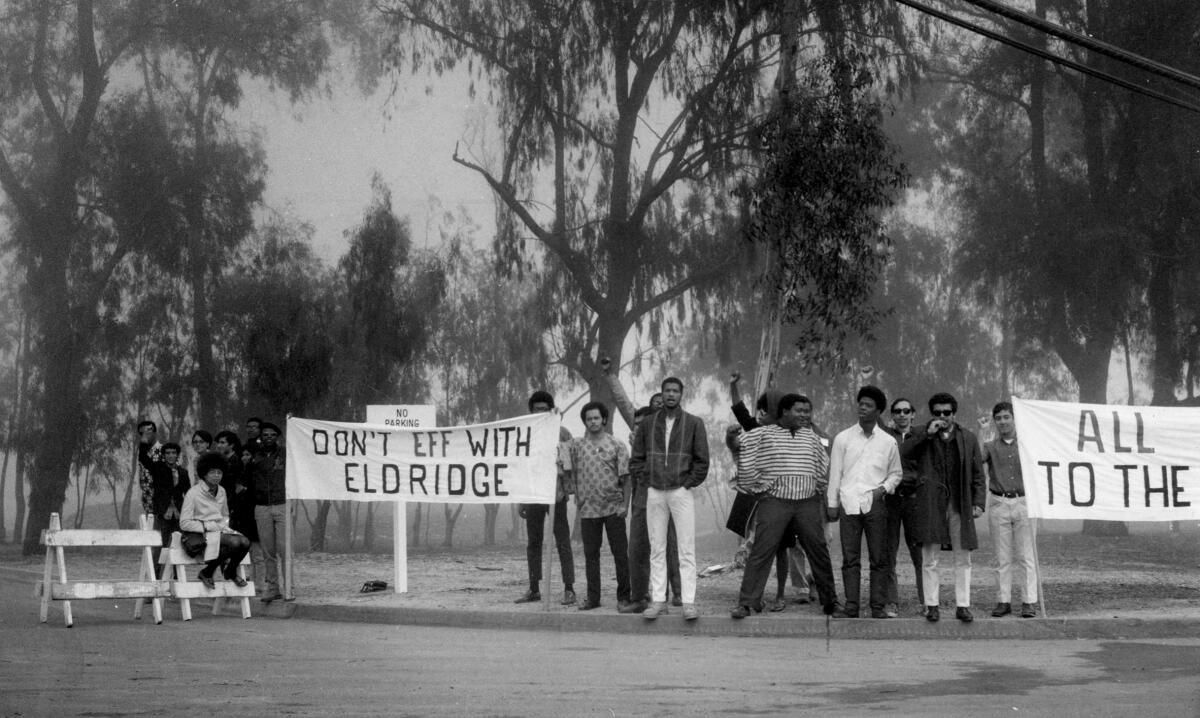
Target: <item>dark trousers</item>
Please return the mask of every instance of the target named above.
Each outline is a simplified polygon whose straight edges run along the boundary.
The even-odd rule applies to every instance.
[[[232,579],[236,574],[238,566],[250,550],[250,541],[245,537],[239,534],[221,534],[219,554],[216,559],[206,562],[205,567],[200,573],[209,577],[213,576],[218,568],[224,566],[223,575],[226,579]]]
[[[155,569],[156,578],[161,579],[163,574],[164,565],[160,563],[160,556],[163,548],[170,546],[172,535],[175,532],[180,530],[179,525],[178,518],[168,519],[158,515],[154,515],[154,528],[159,530],[161,539],[161,546],[152,549],[152,558]]]
[[[913,498],[889,495],[884,498],[888,510],[887,529],[888,545],[887,549],[888,571],[887,603],[899,603],[898,583],[896,569],[901,538],[901,526],[904,530],[904,540],[913,566],[918,599],[918,603],[923,606],[924,602],[922,579],[922,556],[921,545],[911,537],[912,518],[910,514]]]
[[[758,503],[755,520],[755,539],[744,570],[738,601],[739,605],[757,607],[761,605],[763,592],[780,545],[788,534],[794,535],[808,558],[820,601],[823,606],[830,606],[837,602],[831,562],[824,534],[825,515],[823,497],[819,495],[807,499],[791,500],[780,499],[770,496],[763,497]]]
[[[536,589],[542,578],[542,553],[545,519],[549,506],[541,504],[529,504],[524,506],[527,536],[527,558],[530,587]],[[566,499],[554,504],[553,524],[552,528],[561,565],[564,587],[572,587],[575,577]]]
[[[632,601],[650,601],[649,579],[650,575],[650,545],[645,504],[640,507],[633,505],[630,511],[629,556],[628,560]],[[677,540],[673,521],[669,521],[668,527],[667,563],[669,588],[673,596],[680,596],[681,584]]]
[[[593,604],[599,604],[601,592],[600,585],[600,551],[603,539],[603,533],[607,534],[610,549],[612,553],[616,572],[618,602],[628,602],[630,598],[630,587],[628,553],[628,543],[624,516],[613,514],[605,517],[581,519],[581,531],[585,562],[585,571],[587,586],[587,602]]]
[[[840,534],[842,550],[842,574],[845,596],[845,609],[848,614],[858,613],[860,603],[861,553],[864,534],[867,542],[870,571],[870,606],[872,610],[883,610],[887,598],[888,576],[888,554],[887,523],[888,514],[884,500],[876,500],[867,514],[848,514],[843,511],[840,517]]]

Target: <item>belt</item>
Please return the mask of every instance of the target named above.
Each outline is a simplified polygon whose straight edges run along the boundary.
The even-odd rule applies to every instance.
[[[992,494],[999,497],[1008,498],[1018,498],[1026,496],[1023,491],[1019,492],[1015,491],[1001,491],[989,490]]]

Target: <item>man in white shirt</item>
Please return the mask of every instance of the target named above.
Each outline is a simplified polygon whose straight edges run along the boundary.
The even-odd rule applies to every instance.
[[[870,605],[872,618],[887,618],[888,559],[887,512],[884,496],[894,492],[903,477],[896,439],[878,425],[879,416],[888,404],[884,392],[873,386],[863,386],[856,396],[859,423],[842,431],[834,438],[830,460],[830,477],[827,498],[827,513],[830,521],[840,520],[840,536],[842,548],[842,573],[845,595],[845,613],[848,618],[858,617],[859,609],[862,541],[865,532],[870,566]]]

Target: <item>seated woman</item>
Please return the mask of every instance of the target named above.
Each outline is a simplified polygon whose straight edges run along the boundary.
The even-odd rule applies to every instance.
[[[217,453],[208,453],[200,457],[197,463],[197,473],[202,480],[196,483],[186,494],[180,516],[180,529],[184,534],[184,547],[189,556],[196,557],[205,551],[204,533],[220,531],[220,544],[217,557],[206,562],[205,567],[199,573],[199,579],[207,588],[214,588],[214,575],[217,569],[223,567],[223,576],[240,588],[246,586],[248,582],[237,574],[237,568],[250,549],[250,542],[246,537],[230,528],[229,511],[225,490],[220,486],[225,466],[225,459]]]

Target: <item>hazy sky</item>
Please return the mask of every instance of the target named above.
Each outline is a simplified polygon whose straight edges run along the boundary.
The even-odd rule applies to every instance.
[[[246,83],[246,97],[231,118],[240,126],[261,132],[269,169],[265,199],[268,206],[313,224],[315,252],[330,264],[336,262],[346,249],[345,231],[358,225],[371,196],[371,176],[377,171],[391,188],[395,213],[409,218],[415,245],[437,244],[436,219],[442,212],[464,207],[487,238],[494,227],[491,191],[476,174],[451,161],[456,142],[463,141],[462,154],[490,131],[492,115],[486,101],[469,99],[464,79],[453,77],[408,79],[393,98],[387,85],[370,97],[364,97],[344,73],[335,74],[333,96],[320,96],[293,107],[284,93],[273,92],[260,83]]]

